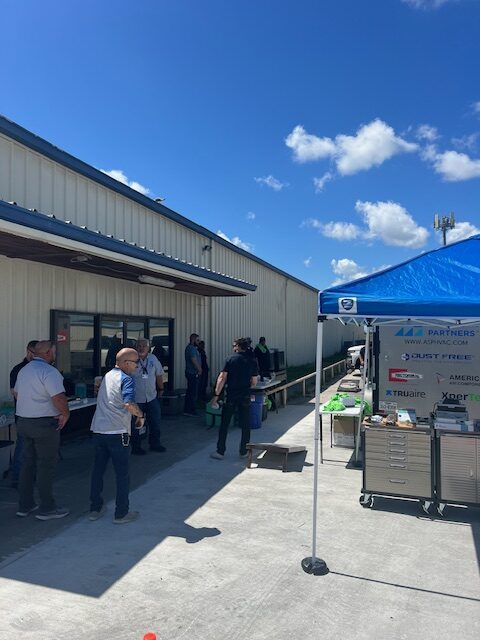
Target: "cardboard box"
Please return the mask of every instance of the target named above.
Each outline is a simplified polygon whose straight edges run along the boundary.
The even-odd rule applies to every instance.
[[[341,446],[350,448],[354,448],[354,429],[357,424],[357,420],[350,417],[335,416],[333,422],[333,444],[336,446]]]

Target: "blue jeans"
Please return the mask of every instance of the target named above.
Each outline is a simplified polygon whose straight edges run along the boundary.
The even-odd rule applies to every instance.
[[[195,414],[197,413],[196,406],[198,391],[199,375],[197,374],[185,372],[185,374],[187,381],[187,388],[185,397],[184,412],[186,413]]]
[[[116,481],[116,501],[115,518],[122,518],[129,512],[129,464],[130,456],[129,437],[125,434],[105,434],[93,433],[93,441],[95,452],[94,463],[91,480],[91,489],[90,493],[91,511],[99,511],[103,505],[103,478],[109,459],[111,458],[115,473]]]
[[[161,412],[159,399],[155,398],[149,402],[143,403],[137,403],[146,417],[146,421],[145,423],[148,428],[149,442],[150,447],[155,447],[160,445],[160,434]],[[135,427],[136,418],[133,416],[132,423],[132,427],[131,431],[132,435],[132,449],[141,448],[141,437]]]
[[[24,453],[24,443],[22,435],[17,433],[17,438],[13,457],[11,465],[11,478],[12,482],[17,483],[19,482],[20,473],[23,461]]]

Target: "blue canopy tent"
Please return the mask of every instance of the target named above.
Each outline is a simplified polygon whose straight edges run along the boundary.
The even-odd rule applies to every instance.
[[[326,564],[316,556],[316,534],[320,425],[319,409],[320,403],[323,339],[323,321],[327,319],[337,319],[344,324],[363,324],[366,334],[365,362],[363,378],[363,389],[365,393],[370,337],[375,325],[407,323],[437,325],[446,327],[480,323],[480,234],[420,255],[403,263],[354,281],[329,288],[319,293],[316,365],[316,383],[314,461],[313,520],[312,556],[302,561],[302,566],[306,572],[320,575],[328,572]]]

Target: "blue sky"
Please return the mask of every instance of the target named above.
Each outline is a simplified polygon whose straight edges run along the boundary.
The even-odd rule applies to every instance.
[[[113,174],[153,197],[165,197],[164,204],[318,288],[365,274],[439,246],[439,235],[432,230],[433,214],[455,212],[458,227],[449,236],[454,240],[480,231],[480,0],[255,0],[139,0],[132,2],[2,0],[0,113],[94,166]]]

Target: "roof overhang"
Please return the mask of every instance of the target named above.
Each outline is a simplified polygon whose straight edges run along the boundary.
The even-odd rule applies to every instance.
[[[43,263],[58,267],[140,283],[146,280],[145,286],[159,286],[175,291],[205,296],[243,296],[257,289],[255,285],[142,247],[94,231],[7,203],[0,201],[0,253],[8,257]]]

